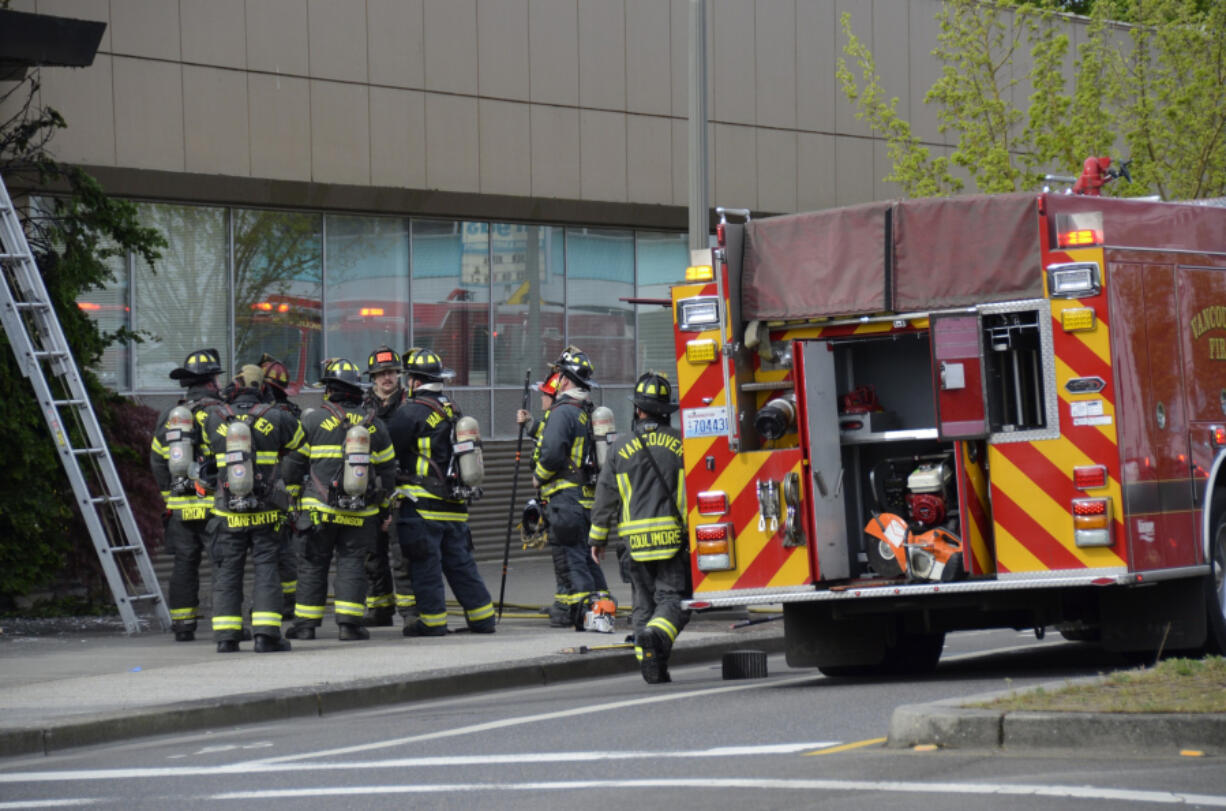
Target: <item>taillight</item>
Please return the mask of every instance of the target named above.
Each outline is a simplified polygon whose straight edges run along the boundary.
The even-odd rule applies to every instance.
[[[707,491],[698,493],[697,500],[697,509],[700,515],[716,516],[725,514],[728,510],[728,497],[726,493],[722,491]]]
[[[1219,448],[1226,446],[1226,426],[1217,425],[1210,428],[1211,434],[1211,440],[1214,447]]]
[[[714,571],[729,570],[733,568],[733,547],[734,531],[731,523],[721,523],[695,526],[696,546],[696,564],[699,571]]]
[[[1075,544],[1079,547],[1100,547],[1112,545],[1111,529],[1113,524],[1110,498],[1103,497],[1099,498],[1081,498],[1072,500],[1071,509],[1073,519]]]
[[[1106,467],[1102,465],[1097,466],[1075,467],[1073,471],[1074,486],[1080,490],[1086,490],[1106,487],[1108,479]]]
[[[720,222],[717,226],[716,231],[717,243],[720,248],[726,247],[726,222]]]

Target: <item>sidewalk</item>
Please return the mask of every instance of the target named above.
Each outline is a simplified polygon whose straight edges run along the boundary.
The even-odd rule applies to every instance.
[[[628,632],[629,587],[617,581],[614,564],[605,568],[620,610],[617,632],[610,635],[550,628],[545,618],[532,616],[552,599],[554,584],[549,557],[514,557],[507,576],[506,609],[496,635],[450,634],[444,638],[404,639],[400,626],[372,629],[371,641],[341,643],[329,615],[316,641],[295,641],[290,653],[255,655],[247,641],[238,654],[217,654],[205,621],[193,643],[175,643],[169,633],[154,631],[128,637],[119,625],[105,630],[71,630],[28,635],[6,627],[0,637],[0,756],[43,753],[83,745],[203,728],[323,714],[376,705],[452,696],[498,687],[535,686],[559,681],[638,671],[632,649],[564,655],[562,648],[622,642]],[[737,615],[723,613],[697,616],[679,639],[672,662],[682,664],[720,658],[725,651],[745,648],[782,651],[782,624],[768,623],[735,630],[728,628]],[[501,578],[501,562],[478,564],[495,601]],[[451,629],[463,628],[463,619],[452,615]]]

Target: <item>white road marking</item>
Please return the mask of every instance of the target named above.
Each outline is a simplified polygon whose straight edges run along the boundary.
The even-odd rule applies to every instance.
[[[1037,797],[1065,800],[1099,800],[1167,804],[1198,804],[1203,806],[1226,807],[1226,796],[1175,792],[1042,784],[928,783],[909,781],[877,781],[747,778],[663,778],[657,779],[504,783],[476,783],[293,789],[231,792],[209,795],[209,800],[261,800],[311,797],[506,791],[566,791],[600,789],[642,789],[655,788],[781,790],[804,791],[845,791]]]
[[[67,807],[92,805],[102,802],[102,799],[90,798],[66,798],[62,799],[24,801],[12,802],[0,802],[0,809],[23,809]]]
[[[813,680],[821,677],[816,672],[804,676],[764,681],[752,681],[733,685],[678,692],[669,692],[631,699],[577,707],[565,710],[509,718],[416,735],[325,750],[250,761],[246,766],[288,762],[322,757],[351,754],[419,742],[479,733],[523,725],[612,711],[652,704],[749,690],[784,686]]]
[[[171,778],[189,776],[228,776],[238,773],[283,773],[330,770],[429,768],[481,765],[518,765],[536,763],[586,762],[641,759],[650,760],[760,756],[796,753],[836,745],[837,741],[820,741],[738,746],[723,746],[700,750],[676,751],[611,751],[519,753],[453,756],[429,756],[353,762],[313,762],[309,764],[275,763],[233,764],[209,766],[161,767],[29,772],[0,774],[0,783],[46,782],[156,778]]]

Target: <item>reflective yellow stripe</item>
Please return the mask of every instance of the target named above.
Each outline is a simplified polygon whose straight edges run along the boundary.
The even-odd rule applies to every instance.
[[[647,623],[647,627],[655,629],[665,633],[668,637],[670,642],[675,641],[678,631],[675,625],[663,617],[655,617]]]
[[[280,627],[282,620],[280,612],[260,612],[252,611],[252,625],[256,627]]]
[[[631,518],[630,511],[632,488],[628,474],[623,472],[615,475],[616,482],[619,493],[622,508],[621,513],[620,523],[628,522]]]
[[[589,533],[589,540],[591,541],[604,542],[608,540],[609,528],[593,524],[590,528]]]
[[[466,610],[467,620],[474,621],[479,621],[494,616],[494,608],[491,602],[474,609]]]
[[[371,460],[372,464],[381,464],[394,460],[394,448],[389,445],[388,447],[380,451],[375,452],[371,454]]]
[[[187,620],[192,620],[196,618],[196,610],[193,606],[186,608],[181,608],[171,609],[170,613],[172,620],[176,620],[180,621]]]
[[[282,581],[281,586],[283,594],[287,594],[296,593],[297,581],[295,580],[288,581]]]
[[[322,445],[320,446],[312,446],[310,450],[310,457],[312,461],[320,459],[330,458],[334,458],[338,459],[342,458],[342,445]]]
[[[361,510],[353,511],[342,511],[334,508],[321,501],[317,498],[312,496],[307,496],[301,499],[301,504],[303,508],[322,513],[333,515],[345,516],[368,517],[376,515],[379,509],[379,505],[369,505]]]
[[[361,616],[365,613],[365,608],[362,604],[358,603],[336,600],[334,603],[334,610],[337,615],[352,616]]]
[[[294,433],[290,441],[286,447],[292,450],[299,447],[301,442],[305,439],[305,434],[301,425],[302,424],[298,424]]]
[[[230,630],[241,631],[242,627],[242,616],[214,616],[212,620],[212,627],[214,631],[219,631]]]
[[[366,605],[367,609],[392,607],[393,603],[393,599],[391,593],[377,596],[368,596],[366,599]]]
[[[623,521],[619,526],[619,531],[623,534],[639,533],[653,531],[677,529],[681,527],[674,516],[662,516],[658,517]]]
[[[307,619],[322,619],[325,610],[325,606],[309,606],[301,604],[296,604],[295,609],[295,616]]]
[[[257,464],[262,465],[271,465],[276,464],[279,458],[279,453],[276,451],[257,451],[256,458]]]
[[[414,594],[405,595],[397,593],[395,599],[397,608],[408,608],[416,606],[416,598]]]
[[[439,614],[420,614],[419,618],[422,623],[428,627],[445,627],[447,619],[446,612]]]

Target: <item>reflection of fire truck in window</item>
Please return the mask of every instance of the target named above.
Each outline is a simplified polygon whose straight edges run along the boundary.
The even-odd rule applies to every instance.
[[[947,631],[997,627],[1057,629],[1121,652],[1226,648],[1226,208],[1048,193],[882,203],[738,223],[720,222],[713,270],[696,261],[692,278],[673,291],[696,608],[783,604],[788,663],[836,673],[934,668]]]

